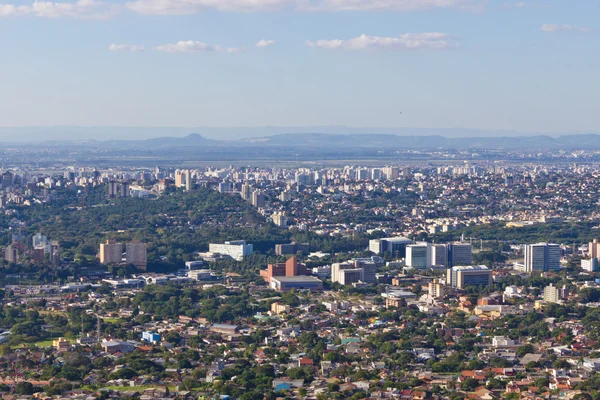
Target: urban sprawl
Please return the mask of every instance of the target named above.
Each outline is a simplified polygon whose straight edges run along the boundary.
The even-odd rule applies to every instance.
[[[0,244],[3,253],[0,274],[0,396],[5,399],[304,399],[495,400],[600,400],[600,222],[600,166],[593,164],[475,161],[468,162],[353,165],[342,167],[205,167],[194,169],[127,167],[102,169],[56,166],[3,168],[0,181]]]

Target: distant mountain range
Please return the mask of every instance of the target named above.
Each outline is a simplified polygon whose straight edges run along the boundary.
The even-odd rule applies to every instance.
[[[184,146],[219,147],[223,146],[236,147],[260,147],[269,148],[273,147],[313,149],[356,149],[360,148],[385,149],[501,149],[600,149],[600,134],[584,134],[555,137],[547,136],[526,136],[449,138],[442,136],[403,136],[387,134],[349,134],[343,135],[335,134],[297,133],[295,134],[283,134],[265,137],[244,139],[235,141],[220,141],[207,139],[198,134],[192,134],[182,138],[169,138],[151,139],[135,143],[141,147],[175,147]]]
[[[182,137],[191,133],[197,133],[208,139],[233,141],[269,137],[290,134],[307,134],[358,135],[367,134],[376,135],[419,136],[440,136],[446,138],[464,138],[517,137],[546,135],[553,137],[571,135],[575,132],[568,132],[547,134],[536,132],[524,132],[501,130],[453,128],[418,128],[396,127],[367,127],[321,126],[283,127],[266,126],[262,127],[135,127],[113,126],[91,126],[87,127],[73,126],[42,126],[40,127],[0,127],[0,142],[26,142],[76,140],[84,141],[89,140],[107,141],[118,140],[143,140],[147,138]]]
[[[412,149],[416,150],[451,149],[459,150],[496,149],[506,150],[525,149],[531,150],[540,149],[562,149],[566,150],[585,149],[600,149],[600,134],[576,134],[554,137],[546,135],[526,136],[501,136],[449,137],[441,135],[424,135],[368,134],[288,133],[269,136],[246,138],[234,140],[220,140],[210,139],[199,133],[192,133],[182,137],[162,137],[138,140],[44,140],[22,143],[12,142],[13,145],[28,146],[79,147],[117,149],[134,149],[151,151],[170,150],[179,150],[185,152],[199,150],[225,151],[230,150],[239,151],[243,148],[250,148],[254,150],[279,148],[327,151],[358,149],[380,149],[389,150]]]

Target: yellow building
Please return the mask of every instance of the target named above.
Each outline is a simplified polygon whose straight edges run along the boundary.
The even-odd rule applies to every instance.
[[[63,338],[58,338],[57,340],[53,340],[53,347],[59,352],[65,352],[70,350],[71,348],[71,343],[67,340]]]

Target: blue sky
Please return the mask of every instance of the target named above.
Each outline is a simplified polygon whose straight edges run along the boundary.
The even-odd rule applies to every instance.
[[[485,1],[481,0],[141,0],[126,2],[91,0],[53,3],[20,1],[0,4],[0,47],[1,55],[0,126],[82,125],[87,126],[307,126],[345,125],[359,127],[452,127],[512,130],[527,132],[600,132],[600,1],[594,0]]]

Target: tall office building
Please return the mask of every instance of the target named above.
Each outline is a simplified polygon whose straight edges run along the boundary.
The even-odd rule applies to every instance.
[[[299,252],[305,254],[309,254],[309,243],[297,243],[293,242],[289,244],[275,244],[275,253],[280,256],[282,255],[295,254]]]
[[[378,265],[372,258],[359,258],[340,263],[334,263],[331,267],[331,278],[332,282],[338,282],[342,284],[347,285],[358,282],[362,282],[372,284],[377,282],[376,272]]]
[[[448,254],[447,257],[447,263],[449,267],[452,267],[460,265],[472,265],[472,245],[468,243],[453,243],[447,245]]]
[[[492,271],[483,265],[477,266],[458,266],[447,269],[447,277],[446,281],[447,285],[457,288],[462,289],[468,286],[487,286],[492,284]]]
[[[146,269],[147,265],[147,252],[146,243],[142,243],[138,240],[134,240],[130,243],[126,244],[126,263],[131,264],[140,269]]]
[[[447,261],[448,253],[447,246],[443,244],[432,244],[431,247],[431,261],[432,265],[439,266],[447,266]]]
[[[404,258],[406,255],[406,246],[412,243],[410,239],[402,237],[395,237],[391,238],[387,238],[375,239],[369,241],[369,250],[376,254],[389,253],[392,257]]]
[[[349,262],[343,262],[341,263],[333,263],[331,267],[331,281],[334,282],[339,282],[340,278],[340,274],[342,270],[349,269],[354,269],[354,264]]]
[[[432,246],[428,243],[419,243],[406,246],[406,266],[417,269],[425,269],[430,268],[432,264],[431,259],[431,252],[430,247]]]
[[[107,240],[106,243],[100,244],[100,248],[99,255],[100,263],[105,264],[112,264],[121,263],[122,261],[123,245],[120,243],[118,243],[114,240]]]
[[[343,285],[350,285],[354,283],[358,283],[361,279],[361,270],[356,268],[351,268],[353,269],[345,269],[340,271],[339,274],[338,282]]]
[[[560,268],[560,264],[561,252],[560,245],[556,244],[542,243],[538,243],[525,246],[525,271],[528,273],[539,273],[551,271],[558,271]]]

